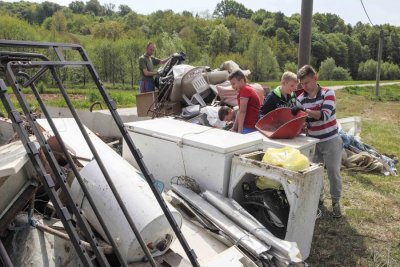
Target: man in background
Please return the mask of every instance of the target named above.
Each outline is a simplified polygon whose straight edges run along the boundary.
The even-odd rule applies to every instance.
[[[158,71],[154,71],[154,67],[160,64],[164,64],[171,58],[169,57],[164,59],[160,59],[153,56],[156,48],[155,44],[153,42],[149,42],[146,47],[146,51],[139,59],[139,66],[141,78],[140,81],[140,85],[139,89],[140,93],[151,92],[155,90],[154,80],[154,76],[158,75]]]

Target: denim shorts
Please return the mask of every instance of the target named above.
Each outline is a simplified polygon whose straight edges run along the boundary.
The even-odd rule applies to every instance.
[[[142,93],[151,92],[155,90],[154,81],[155,80],[140,80],[140,86],[139,90],[141,94]]]

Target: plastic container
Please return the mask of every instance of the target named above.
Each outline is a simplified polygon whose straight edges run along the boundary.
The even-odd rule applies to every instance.
[[[320,189],[322,184],[323,174],[323,167],[318,164],[311,163],[309,167],[301,171],[292,171],[267,164],[261,161],[265,153],[259,151],[240,155],[235,155],[232,160],[232,165],[228,196],[231,197],[239,203],[243,202],[244,196],[242,186],[243,182],[249,182],[254,181],[257,177],[262,176],[272,181],[281,183],[290,206],[285,237],[284,240],[297,242],[303,260],[309,256],[317,212]]]
[[[288,138],[293,138],[299,135],[304,126],[307,115],[308,114],[300,110],[297,115],[293,116],[290,108],[278,108],[268,113],[256,123],[255,128],[263,134],[270,138],[279,138],[283,139]]]

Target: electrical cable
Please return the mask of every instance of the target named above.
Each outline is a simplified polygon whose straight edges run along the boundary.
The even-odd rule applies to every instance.
[[[360,0],[361,3],[365,13],[371,25],[374,26],[374,25],[371,20],[369,16],[363,3],[363,0]]]

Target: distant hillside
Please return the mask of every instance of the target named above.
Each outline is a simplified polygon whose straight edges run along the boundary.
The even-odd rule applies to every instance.
[[[231,59],[239,63],[243,68],[252,70],[251,80],[256,81],[276,80],[284,70],[297,70],[297,53],[300,23],[300,14],[295,14],[289,17],[280,12],[272,12],[262,9],[254,11],[232,0],[220,2],[215,8],[213,14],[201,15],[189,12],[175,13],[171,10],[157,11],[148,15],[140,15],[126,5],[116,6],[112,4],[101,5],[97,0],[91,0],[87,2],[74,1],[67,7],[46,1],[42,3],[20,2],[10,3],[0,1],[0,38],[9,39],[81,43],[88,52],[104,80],[110,82],[137,84],[138,77],[137,58],[143,53],[145,44],[152,39],[157,45],[157,57],[163,57],[178,51],[185,51],[188,57],[187,63],[194,65],[207,65],[215,68],[225,61]],[[346,24],[338,15],[316,13],[313,17],[312,40],[312,64],[318,68],[323,79],[328,80],[363,79],[373,79],[375,75],[377,51],[380,28],[358,22],[354,27]],[[384,37],[382,79],[400,79],[400,28],[389,25],[383,25],[382,30]],[[74,79],[83,79],[83,75],[77,72]]]

